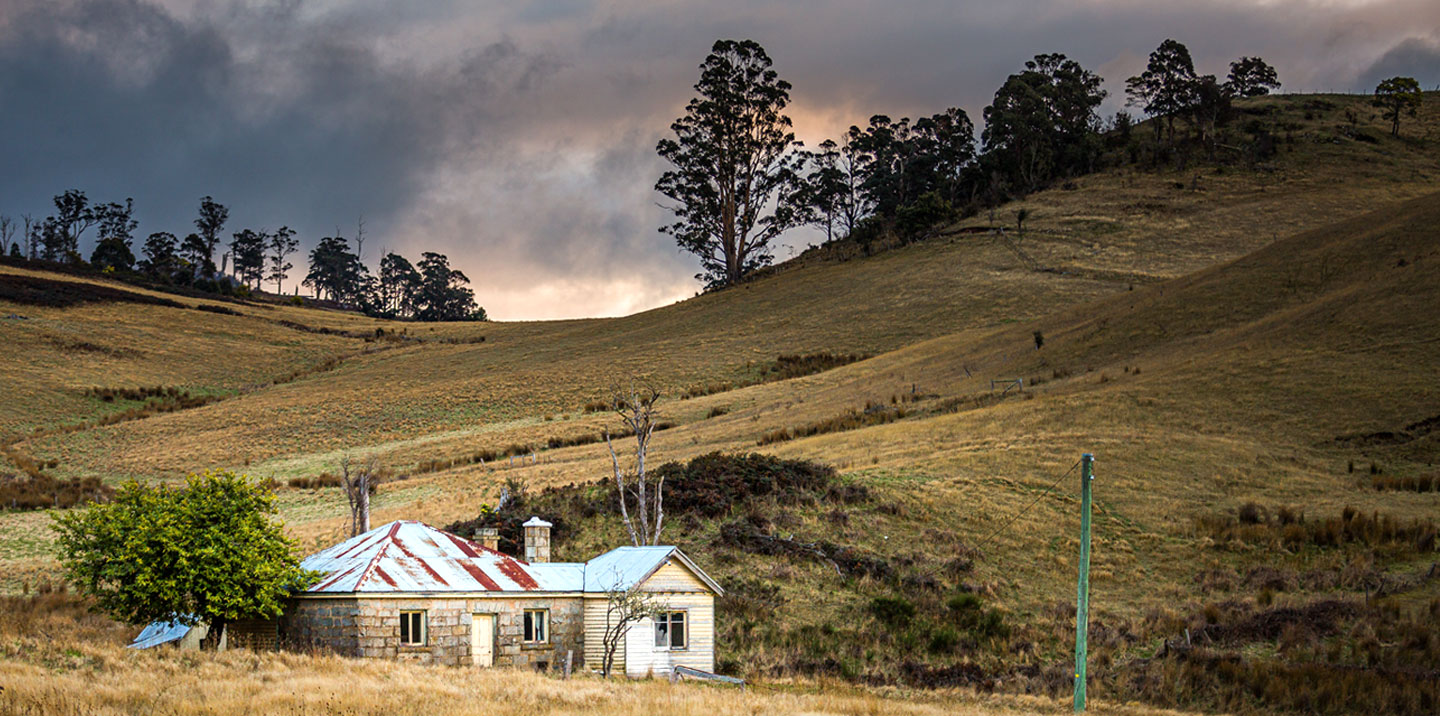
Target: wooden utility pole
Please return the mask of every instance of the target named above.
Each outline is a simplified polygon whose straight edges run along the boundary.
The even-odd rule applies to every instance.
[[[1075,671],[1074,697],[1073,708],[1078,713],[1086,710],[1089,575],[1091,540],[1091,488],[1093,455],[1085,452],[1081,459],[1081,535],[1077,593]]]

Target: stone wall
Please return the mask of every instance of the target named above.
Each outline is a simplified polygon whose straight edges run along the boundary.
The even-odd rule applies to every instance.
[[[495,666],[562,669],[567,650],[574,651],[573,666],[578,670],[584,662],[584,631],[582,601],[579,597],[517,597],[474,599],[454,598],[363,598],[355,599],[297,599],[294,608],[287,613],[285,633],[288,645],[329,650],[347,656],[406,660],[449,665],[471,665],[471,623],[473,614],[496,614],[494,656]],[[523,644],[523,610],[549,608],[550,633],[548,643],[539,645]],[[427,627],[426,642],[423,646],[400,645],[400,615],[401,611],[425,610]]]
[[[359,607],[356,599],[298,599],[293,601],[281,621],[280,636],[285,646],[289,649],[326,651],[352,657],[360,655],[357,621]]]

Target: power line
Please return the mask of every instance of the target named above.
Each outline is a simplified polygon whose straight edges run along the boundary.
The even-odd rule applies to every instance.
[[[1039,495],[1027,505],[1012,516],[1009,520],[993,531],[976,547],[977,553],[1003,530],[1007,528],[1032,508],[1080,465],[1080,461],[1078,459],[1069,469],[1055,480]]]
[[[1013,515],[1002,525],[988,534],[974,549],[976,554],[984,557],[981,548],[988,545],[990,541],[1033,507],[1076,469],[1082,462],[1077,460],[1066,472],[1062,474],[1046,487],[1044,491],[1027,505]],[[943,568],[944,564],[937,564],[919,574],[925,576],[932,576]]]

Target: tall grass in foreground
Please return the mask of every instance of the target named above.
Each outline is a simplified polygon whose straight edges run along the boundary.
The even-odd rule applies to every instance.
[[[901,714],[924,716],[946,714],[1065,713],[1069,704],[1040,698],[978,696],[955,691],[875,692],[840,683],[814,682],[753,686],[748,691],[690,683],[673,685],[663,680],[605,680],[586,675],[566,680],[529,671],[443,667],[302,653],[184,652],[166,648],[135,652],[121,646],[135,630],[87,613],[82,604],[69,595],[53,592],[42,596],[0,598],[0,685],[0,716],[27,714],[152,714],[224,716],[247,714],[409,714],[432,716],[535,714],[596,714],[602,716],[772,714]],[[1094,712],[1142,715],[1164,713],[1139,707],[1102,706]]]

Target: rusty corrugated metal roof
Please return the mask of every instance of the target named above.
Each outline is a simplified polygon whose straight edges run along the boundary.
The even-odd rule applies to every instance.
[[[300,566],[326,575],[306,593],[330,594],[349,593],[535,592],[604,592],[610,589],[627,589],[645,580],[672,557],[681,562],[718,594],[724,594],[720,587],[674,546],[619,547],[584,563],[527,563],[417,521],[397,521],[381,526],[306,558]]]
[[[326,577],[305,591],[312,593],[578,591],[583,585],[582,569],[567,571],[557,564],[541,570],[511,557],[417,521],[397,521],[379,527],[308,557],[302,563],[302,568],[324,572]]]

